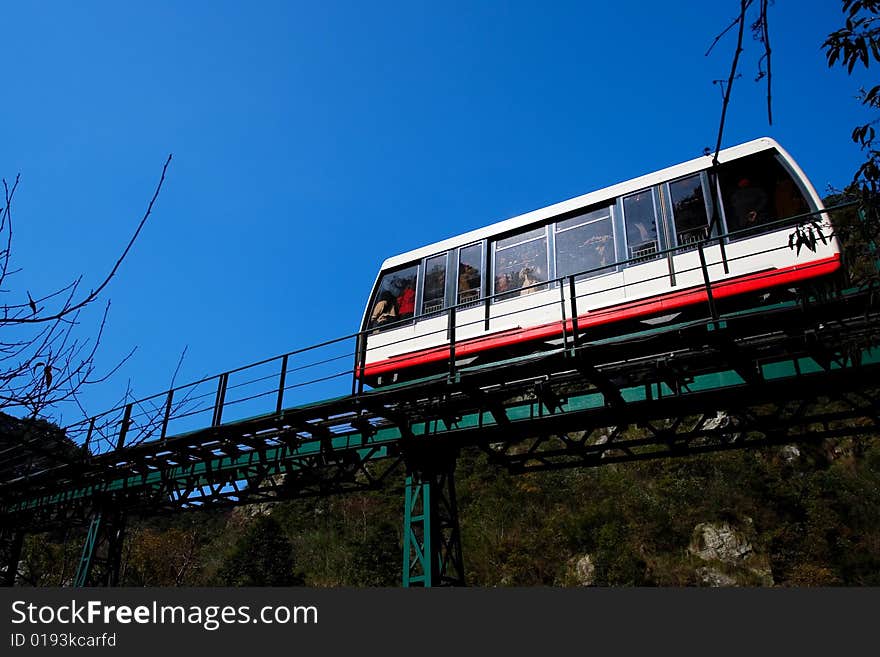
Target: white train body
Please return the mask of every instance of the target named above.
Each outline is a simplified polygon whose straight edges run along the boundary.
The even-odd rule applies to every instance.
[[[553,343],[576,328],[584,334],[612,330],[619,322],[663,323],[707,302],[706,275],[716,301],[780,287],[794,287],[806,280],[830,275],[840,268],[839,247],[818,194],[792,158],[774,140],[763,138],[721,151],[717,167],[705,156],[387,259],[377,278],[361,324],[367,336],[359,364],[364,380],[381,384],[443,367],[450,357],[450,341],[454,338],[456,360],[462,363]],[[817,222],[825,237],[812,248],[791,249],[789,241],[795,225],[804,220]]]

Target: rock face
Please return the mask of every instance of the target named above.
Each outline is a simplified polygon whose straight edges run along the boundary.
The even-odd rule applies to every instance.
[[[725,438],[731,442],[734,442],[740,439],[742,435],[740,432],[735,431],[739,423],[736,417],[731,416],[723,411],[718,411],[714,417],[707,418],[704,423],[703,428],[707,430],[724,429],[732,430],[723,434]]]
[[[579,557],[573,557],[568,560],[565,578],[565,584],[584,587],[591,586],[595,586],[595,574],[596,568],[591,554],[585,554]]]
[[[706,566],[697,569],[697,573],[703,583],[708,586],[715,587],[733,587],[738,585],[738,580],[734,577],[726,574],[717,569]]]
[[[780,457],[787,463],[793,463],[800,457],[801,453],[796,445],[784,445],[779,451]]]
[[[691,542],[688,548],[689,553],[710,564],[697,569],[697,575],[705,585],[718,587],[722,586],[755,585],[772,586],[773,582],[771,570],[767,558],[756,553],[747,536],[752,520],[747,518],[745,523],[750,526],[745,531],[732,527],[728,522],[710,523],[701,523],[694,528]]]
[[[595,571],[596,569],[591,556],[589,554],[585,554],[575,562],[575,573],[577,577],[578,584],[581,586],[593,586],[595,582]]]
[[[692,541],[687,551],[704,560],[715,560],[730,563],[735,563],[744,559],[753,552],[752,545],[727,523],[701,523],[694,529]]]
[[[258,517],[267,516],[271,515],[275,505],[273,502],[263,502],[259,503],[255,503],[242,506],[234,507],[232,513],[244,519],[252,519]]]

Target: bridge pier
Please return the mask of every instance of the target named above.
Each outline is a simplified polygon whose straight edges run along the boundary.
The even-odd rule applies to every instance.
[[[110,507],[106,507],[96,511],[92,517],[84,544],[74,581],[74,587],[99,586],[118,586],[119,582],[121,558],[125,529],[125,515],[123,511]]]
[[[465,581],[454,479],[457,450],[444,449],[440,450],[419,450],[419,454],[411,454],[407,460],[408,470],[406,481],[404,519],[403,587],[465,586]]]
[[[20,529],[4,529],[0,534],[0,555],[2,555],[2,564],[4,569],[0,581],[0,586],[9,587],[14,586],[18,570],[18,566],[20,559],[24,536],[24,530]]]

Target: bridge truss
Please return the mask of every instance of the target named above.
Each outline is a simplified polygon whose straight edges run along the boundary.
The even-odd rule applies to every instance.
[[[477,447],[513,473],[606,464],[859,435],[875,436],[880,430],[880,350],[872,348],[877,343],[880,315],[865,292],[853,290],[820,300],[791,299],[744,308],[717,307],[708,285],[703,317],[610,337],[596,337],[571,328],[556,345],[542,352],[479,365],[458,363],[455,358],[455,312],[448,312],[452,344],[448,370],[432,377],[368,390],[346,362],[362,345],[360,334],[236,370],[124,406],[67,430],[85,446],[77,455],[34,462],[27,438],[10,454],[0,454],[0,549],[7,585],[12,583],[25,531],[81,523],[89,528],[76,578],[77,585],[116,583],[126,519],[132,516],[345,493],[381,487],[405,467],[403,582],[410,587],[465,584],[454,484],[455,460],[460,449]],[[313,377],[312,383],[340,377],[352,383],[346,394],[307,403],[287,403],[301,388],[292,375],[320,365],[339,366],[340,374]],[[238,418],[255,401],[271,410]],[[341,355],[316,355],[320,349],[342,346]],[[575,303],[560,284],[562,305]],[[176,430],[182,421],[190,421],[196,429]]]

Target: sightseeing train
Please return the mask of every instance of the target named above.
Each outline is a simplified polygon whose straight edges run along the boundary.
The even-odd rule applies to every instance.
[[[386,259],[382,265],[365,310],[357,369],[364,382],[376,386],[443,371],[452,355],[457,366],[492,361],[559,345],[573,330],[590,338],[682,320],[699,311],[704,315],[709,301],[724,309],[835,274],[841,267],[840,249],[819,196],[796,162],[771,138],[761,138],[718,152],[717,164],[707,155]],[[796,224],[808,220],[823,233],[813,248],[792,248],[789,240]]]

